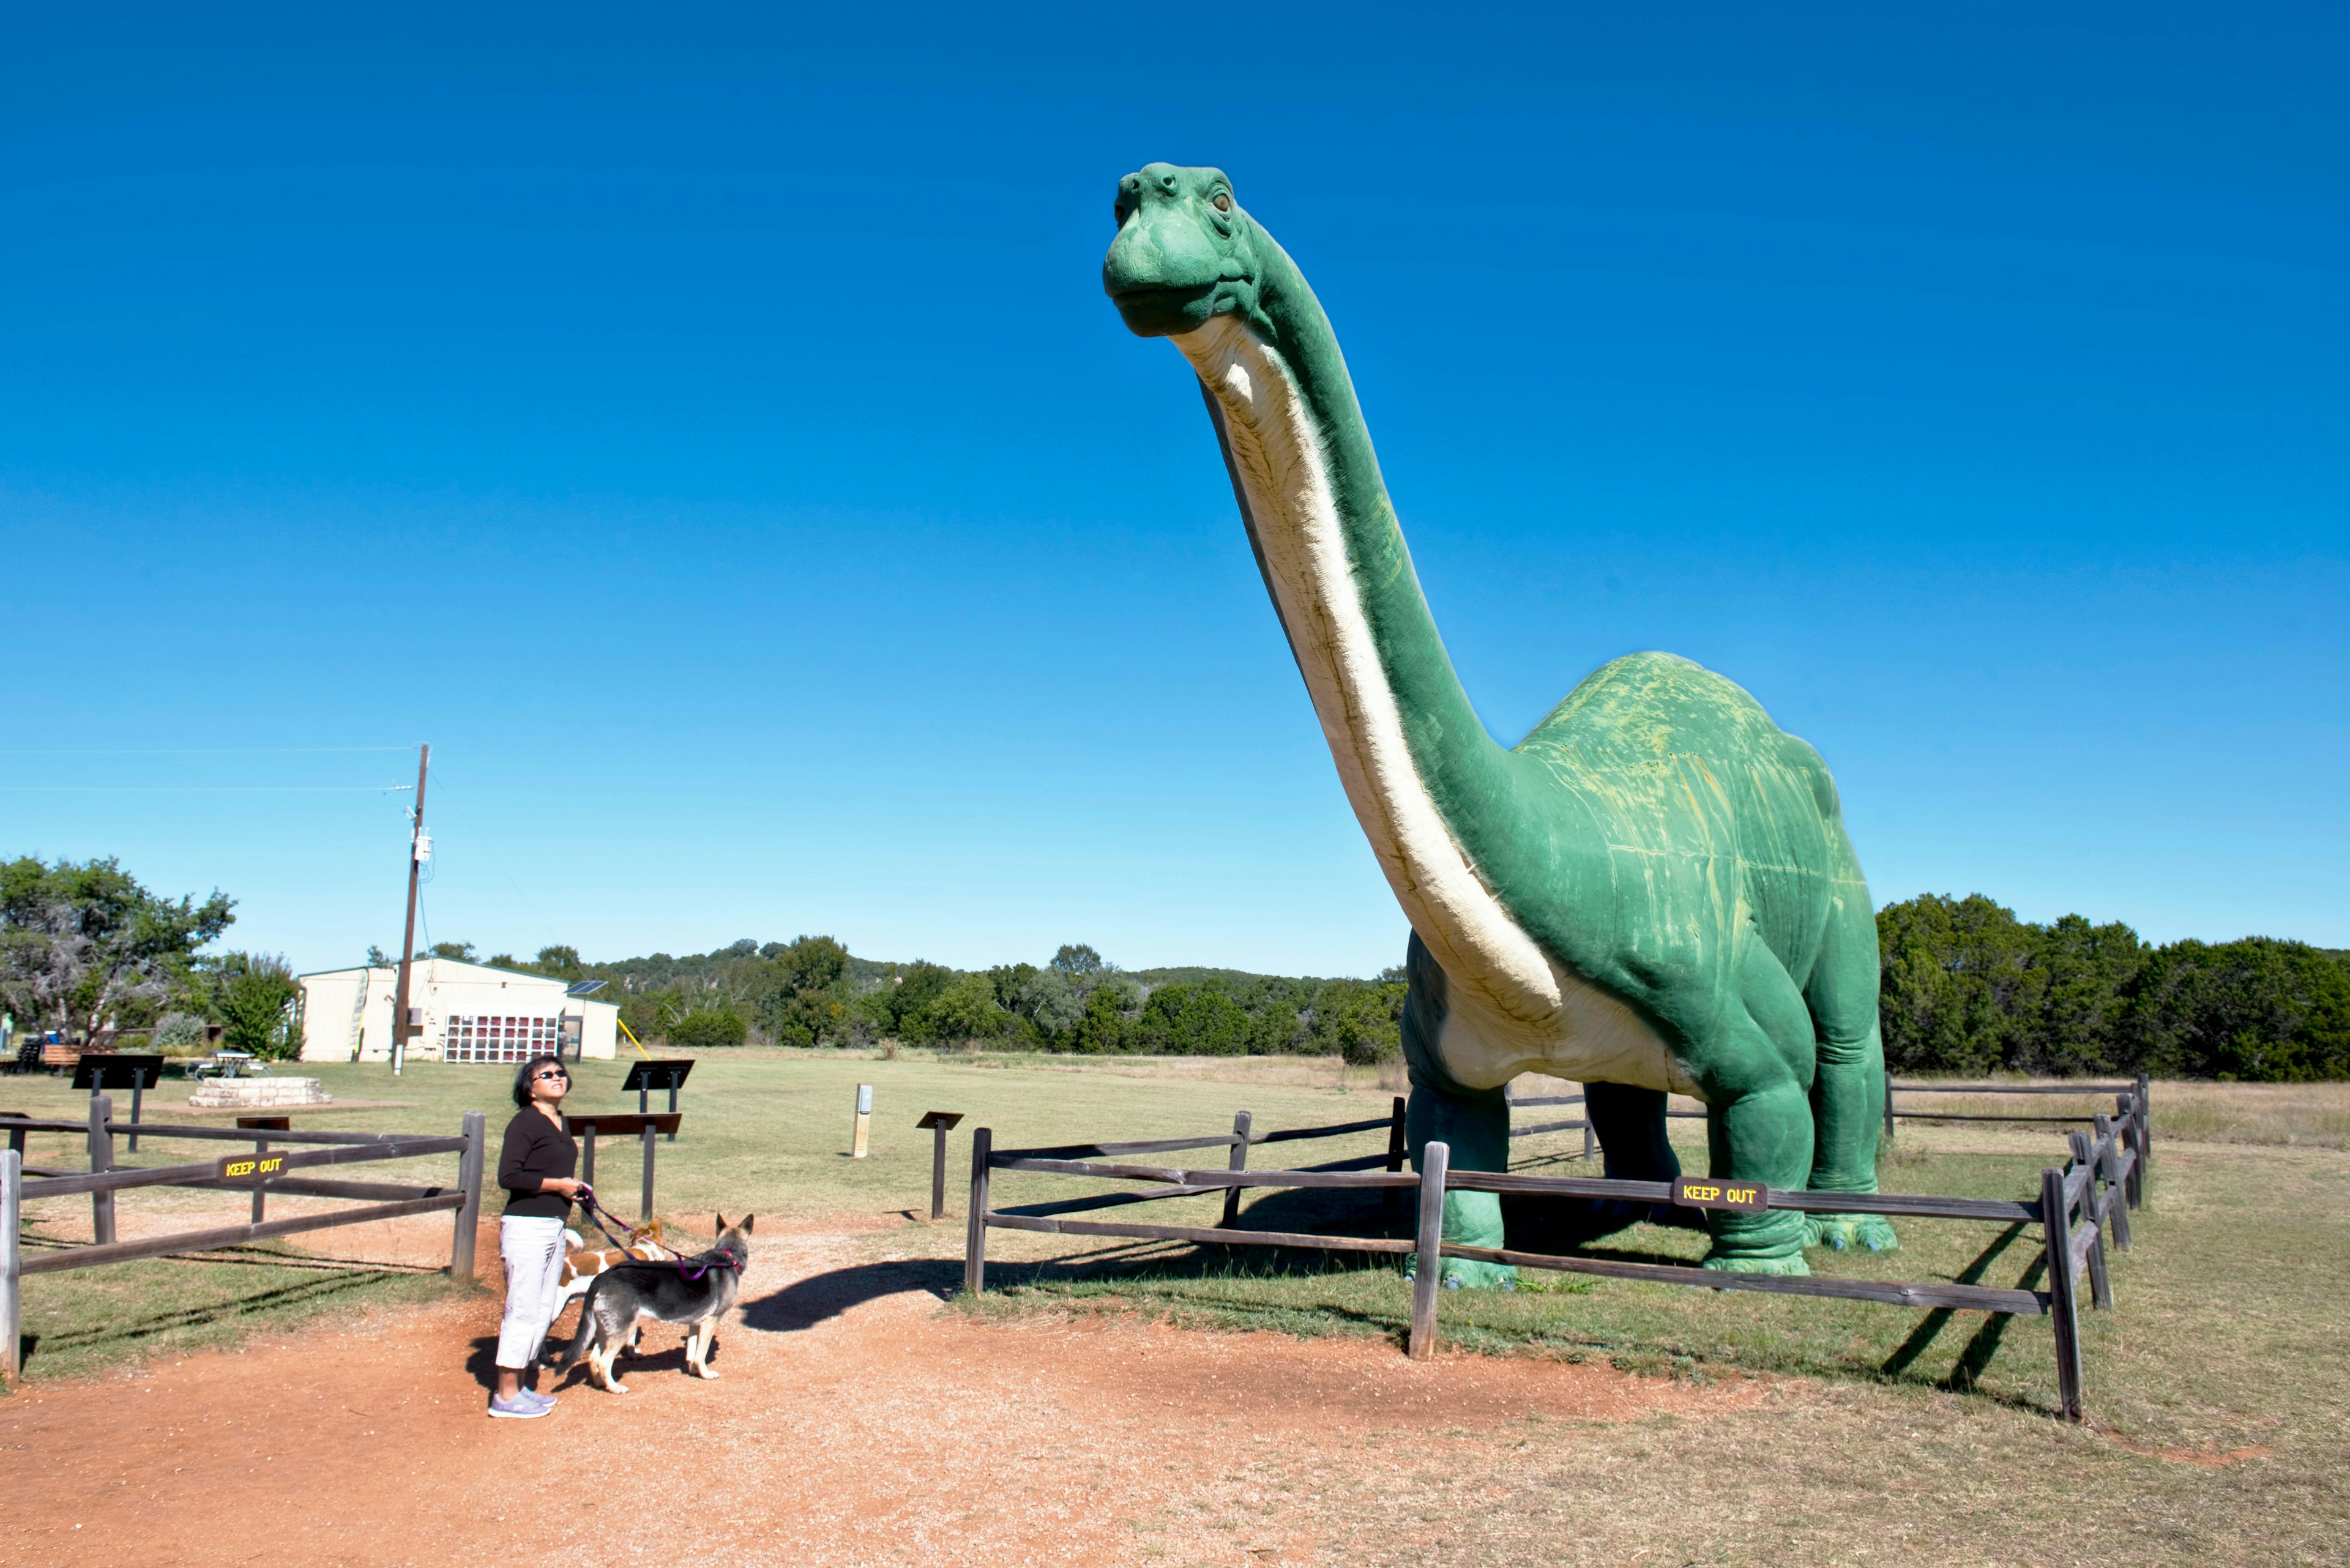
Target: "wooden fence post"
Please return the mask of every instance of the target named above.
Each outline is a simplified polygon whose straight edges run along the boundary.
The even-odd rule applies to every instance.
[[[2123,1129],[2116,1132],[2113,1118],[2098,1113],[2093,1119],[2096,1143],[2103,1148],[2100,1174],[2106,1187],[2105,1216],[2110,1220],[2116,1244],[2125,1254],[2132,1250],[2126,1179],[2116,1180],[2116,1174],[2121,1163],[2122,1151],[2129,1135],[2126,1115]]]
[[[14,1147],[0,1153],[0,1373],[12,1384],[20,1373],[21,1298],[19,1237],[23,1156]]]
[[[1437,1294],[1441,1283],[1441,1231],[1450,1145],[1435,1140],[1424,1146],[1420,1162],[1416,1262],[1408,1354],[1412,1360],[1430,1359],[1435,1352]]]
[[[485,1143],[485,1113],[472,1111],[463,1114],[462,1132],[468,1144],[460,1158],[460,1188],[465,1200],[455,1212],[450,1275],[459,1281],[470,1282],[474,1277],[476,1240],[481,1207]]]
[[[1881,1069],[1884,1110],[1883,1118],[1883,1137],[1890,1141],[1895,1136],[1896,1130],[1892,1087],[1889,1068]]]
[[[110,1096],[93,1095],[89,1102],[87,1140],[90,1171],[94,1173],[113,1169]],[[94,1241],[99,1244],[110,1244],[116,1241],[114,1194],[110,1189],[91,1194]]]
[[[985,1257],[992,1147],[992,1128],[983,1127],[974,1130],[972,1143],[970,1207],[968,1220],[964,1282],[965,1293],[974,1295],[983,1293],[985,1282]]]
[[[133,1068],[131,1112],[127,1145],[128,1151],[136,1154],[139,1150],[139,1126],[141,1116],[145,1067]]]
[[[1230,1151],[1227,1169],[1236,1171],[1247,1169],[1248,1138],[1253,1120],[1251,1112],[1243,1110],[1236,1114],[1233,1124],[1234,1142]],[[1242,1190],[1237,1186],[1226,1188],[1220,1226],[1226,1229],[1236,1228]]]
[[[2137,1161],[2131,1177],[2134,1186],[2132,1206],[2143,1209],[2147,1202],[2150,1175],[2151,1133],[2150,1108],[2150,1077],[2142,1072],[2137,1078],[2136,1106],[2137,1117],[2136,1133]]]
[[[2069,1211],[2064,1197],[2064,1174],[2055,1168],[2043,1168],[2041,1199],[2052,1324],[2054,1331],[2061,1413],[2065,1420],[2077,1423],[2083,1418],[2082,1372],[2074,1281],[2072,1263]]]
[[[1407,1098],[1399,1095],[1393,1097],[1386,1170],[1391,1174],[1400,1173],[1408,1152],[1407,1118]],[[1382,1190],[1383,1210],[1390,1221],[1396,1217],[1400,1208],[1400,1188],[1389,1187]]]
[[[2066,1135],[2075,1167],[2088,1170],[2088,1179],[2084,1185],[2082,1202],[2084,1218],[2092,1227],[2093,1240],[2087,1259],[2094,1307],[2100,1310],[2111,1308],[2112,1297],[2106,1271],[2102,1206],[2097,1184],[2102,1172],[2092,1156],[2094,1151],[2091,1136],[2075,1130]]]

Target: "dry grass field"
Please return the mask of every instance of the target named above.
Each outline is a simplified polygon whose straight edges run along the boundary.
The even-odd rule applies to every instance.
[[[2153,1190],[2131,1255],[2114,1258],[2115,1311],[2085,1317],[2089,1425],[2054,1420],[2047,1324],[1530,1273],[1520,1292],[1446,1293],[1440,1386],[1401,1360],[1405,1285],[1391,1270],[1332,1267],[1316,1258],[995,1232],[989,1295],[955,1300],[962,1224],[929,1225],[927,1108],[964,1111],[950,1192],[958,1217],[968,1128],[991,1125],[999,1146],[1220,1131],[1245,1106],[1263,1129],[1380,1116],[1392,1091],[1372,1072],[1299,1061],[858,1060],[836,1054],[732,1053],[707,1057],[685,1097],[686,1137],[661,1150],[661,1211],[706,1231],[709,1210],[753,1208],[796,1241],[795,1292],[908,1303],[886,1320],[845,1306],[815,1333],[881,1334],[863,1353],[884,1369],[937,1355],[950,1381],[1014,1366],[1091,1389],[1101,1429],[1020,1428],[1012,1472],[1034,1486],[1090,1488],[1097,1529],[1080,1557],[989,1535],[878,1535],[843,1560],[1429,1563],[1867,1561],[1950,1563],[2340,1563],[2350,1533],[2350,1087],[2157,1085]],[[26,1282],[27,1383],[12,1400],[67,1411],[141,1385],[168,1356],[192,1376],[205,1348],[404,1333],[399,1324],[494,1314],[494,1303],[421,1273],[448,1232],[440,1216],[414,1233],[330,1232],[274,1255],[141,1264]],[[1905,1124],[1884,1160],[1886,1189],[2022,1196],[2062,1145],[2044,1127]],[[1817,1258],[1821,1272],[2012,1284],[2032,1280],[2038,1238],[1992,1226],[1910,1221],[1897,1255]],[[411,1103],[304,1118],[302,1126],[442,1130],[468,1107],[498,1111],[504,1074],[419,1065],[395,1085],[379,1067],[321,1069],[338,1096]],[[241,1199],[143,1191],[122,1198],[123,1232],[233,1218]],[[1690,1232],[1640,1226],[1603,1244],[1617,1255],[1683,1262],[1702,1246]],[[1597,1379],[1606,1397],[1500,1407],[1470,1389],[1545,1388],[1559,1376]],[[88,1202],[62,1199],[30,1216],[32,1247],[87,1237]],[[874,1158],[845,1158],[857,1083],[878,1086]],[[0,1109],[69,1112],[71,1091],[31,1079],[0,1087]],[[1264,1196],[1243,1223],[1377,1222]],[[999,1204],[1076,1195],[1080,1182],[999,1177]],[[1277,1345],[1306,1346],[1365,1393],[1351,1405]],[[1522,1163],[1573,1170],[1577,1138],[1523,1144]],[[634,1200],[635,1151],[607,1147],[603,1184]],[[578,1100],[612,1107],[619,1065],[590,1064]],[[749,1354],[800,1321],[751,1312]],[[1306,1160],[1376,1147],[1369,1138],[1289,1148]],[[1211,1214],[1211,1199],[1154,1204],[1153,1218]],[[36,1140],[36,1162],[68,1163],[66,1140]],[[1181,1464],[1146,1453],[1155,1427]]]

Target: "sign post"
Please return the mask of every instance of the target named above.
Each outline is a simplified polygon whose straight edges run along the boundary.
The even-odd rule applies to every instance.
[[[944,1204],[947,1135],[962,1118],[962,1113],[932,1111],[925,1114],[917,1123],[918,1129],[927,1128],[934,1132],[934,1158],[931,1219],[934,1220],[945,1218]]]
[[[598,1134],[619,1135],[637,1134],[641,1137],[642,1163],[640,1202],[640,1223],[653,1218],[655,1133],[665,1133],[673,1137],[682,1119],[679,1114],[645,1113],[594,1113],[564,1116],[565,1132],[582,1139],[581,1179],[592,1189],[595,1185],[596,1139]]]
[[[144,1085],[150,1082],[160,1083],[163,1057],[160,1054],[102,1054],[83,1055],[75,1066],[71,1086],[87,1091],[94,1099],[105,1089],[129,1087],[132,1094],[130,1124],[128,1131],[127,1152],[138,1152],[138,1135]]]
[[[851,1158],[858,1159],[868,1158],[869,1129],[872,1104],[872,1085],[859,1084],[857,1091]]]

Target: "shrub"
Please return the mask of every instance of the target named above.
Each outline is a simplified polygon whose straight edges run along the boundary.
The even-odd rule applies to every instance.
[[[694,1007],[668,1028],[668,1038],[672,1045],[689,1048],[732,1047],[744,1044],[748,1033],[747,1021],[730,1008]]]
[[[203,1019],[192,1012],[173,1012],[165,1014],[157,1023],[151,1037],[151,1047],[156,1051],[167,1053],[202,1048],[206,1042],[206,1026]]]

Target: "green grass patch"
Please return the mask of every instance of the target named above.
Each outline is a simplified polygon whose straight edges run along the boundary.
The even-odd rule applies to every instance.
[[[150,1260],[31,1278],[26,1283],[22,1346],[26,1381],[54,1381],[88,1376],[148,1359],[234,1346],[255,1330],[285,1331],[322,1321],[345,1321],[366,1311],[414,1305],[439,1299],[460,1288],[437,1271],[340,1264],[268,1243],[190,1258]]]

